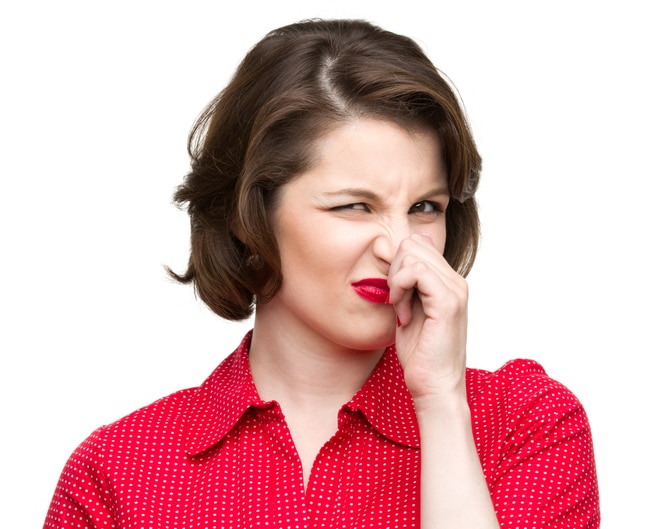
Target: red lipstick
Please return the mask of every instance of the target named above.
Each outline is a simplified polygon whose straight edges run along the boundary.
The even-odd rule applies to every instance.
[[[378,278],[367,278],[351,284],[353,288],[359,296],[373,303],[385,304],[388,303],[389,297],[389,287],[386,279]]]

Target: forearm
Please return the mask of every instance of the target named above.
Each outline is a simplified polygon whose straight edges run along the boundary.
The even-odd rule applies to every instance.
[[[435,529],[439,527],[445,527],[453,529],[497,529],[499,526],[476,449],[472,433],[470,411],[465,398],[445,399],[438,398],[415,401],[421,437],[421,529]]]

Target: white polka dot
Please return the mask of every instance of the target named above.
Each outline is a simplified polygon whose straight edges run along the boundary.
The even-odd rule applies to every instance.
[[[303,485],[302,467],[279,405],[259,399],[250,374],[248,360],[249,333],[235,353],[226,359],[200,387],[177,392],[93,433],[73,454],[64,469],[46,519],[44,528],[238,528],[245,527],[310,528],[372,527],[413,528],[419,525],[420,442],[413,403],[394,349],[388,349],[369,380],[338,415],[338,432],[319,450],[306,491]],[[514,360],[495,372],[467,369],[467,387],[476,444],[496,512],[503,528],[596,528],[599,524],[598,496],[590,429],[582,406],[566,388],[548,377],[537,363],[527,360]]]

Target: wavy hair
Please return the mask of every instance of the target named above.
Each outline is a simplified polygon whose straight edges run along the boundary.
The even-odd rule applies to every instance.
[[[281,283],[280,258],[270,218],[277,201],[278,190],[293,177],[311,167],[315,141],[335,127],[357,118],[375,118],[395,123],[410,130],[424,128],[438,134],[447,171],[451,198],[446,217],[447,240],[443,256],[462,275],[468,274],[474,261],[479,239],[479,221],[474,194],[480,177],[481,160],[460,101],[450,82],[442,75],[413,40],[359,20],[308,20],[271,31],[249,51],[226,88],[219,93],[201,114],[190,133],[188,148],[192,167],[173,197],[177,205],[188,209],[191,225],[191,253],[185,274],[169,273],[179,281],[194,284],[198,296],[217,314],[229,320],[243,320],[251,315],[256,301],[267,302],[277,293]]]

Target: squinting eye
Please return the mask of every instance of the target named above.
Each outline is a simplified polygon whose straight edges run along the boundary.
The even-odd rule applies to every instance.
[[[409,213],[435,213],[442,212],[442,206],[437,202],[427,200],[416,203],[410,208]]]
[[[353,204],[348,204],[331,208],[334,210],[340,211],[341,210],[365,211],[369,211],[367,204],[363,203],[351,203]]]

